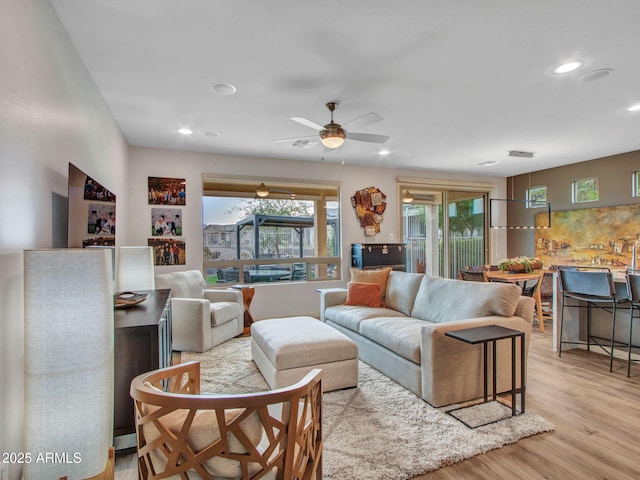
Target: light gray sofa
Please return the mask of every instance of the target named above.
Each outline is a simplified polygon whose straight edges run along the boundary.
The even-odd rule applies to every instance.
[[[482,397],[483,392],[482,345],[470,345],[446,336],[445,332],[484,325],[495,324],[525,332],[525,355],[528,348],[535,302],[533,298],[521,296],[521,289],[516,284],[472,282],[439,278],[426,275],[393,271],[388,278],[385,308],[343,305],[347,295],[347,289],[326,289],[321,292],[321,320],[348,336],[358,345],[359,358],[437,407]],[[509,390],[511,386],[511,341],[503,340],[497,343],[497,370],[498,392]],[[489,385],[491,385],[491,363],[489,363]],[[517,377],[519,383],[519,367]]]
[[[244,307],[241,291],[232,289],[224,290],[206,289],[206,283],[201,272],[197,270],[192,270],[155,275],[155,288],[160,289],[171,289],[172,325],[172,343],[173,350],[182,351],[205,352],[215,346],[241,334],[244,326]]]

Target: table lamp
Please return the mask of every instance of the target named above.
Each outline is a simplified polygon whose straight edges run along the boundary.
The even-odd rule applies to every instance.
[[[63,249],[59,250],[32,250],[24,252],[25,378],[25,451],[30,453],[32,460],[24,465],[24,479],[56,479],[64,477],[71,479],[82,479],[96,476],[105,470],[113,440],[114,364],[114,332],[111,253],[103,249]]]
[[[129,246],[117,248],[117,291],[122,292],[126,291],[147,290],[155,290],[153,248],[150,246]]]

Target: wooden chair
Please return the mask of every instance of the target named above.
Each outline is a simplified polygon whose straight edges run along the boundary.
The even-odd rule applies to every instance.
[[[139,375],[131,381],[130,393],[134,400],[139,479],[179,478],[183,479],[196,478],[211,480],[218,478],[237,479],[322,480],[322,453],[323,449],[321,419],[322,408],[321,369],[314,369],[295,385],[271,391],[236,395],[200,394],[200,362],[188,362]]]
[[[485,282],[486,280],[485,276],[483,271],[475,271],[463,269],[459,269],[459,279],[467,281]]]

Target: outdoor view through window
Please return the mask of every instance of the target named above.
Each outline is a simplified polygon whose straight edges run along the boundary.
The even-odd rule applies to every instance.
[[[203,198],[203,246],[204,270],[208,284],[245,284],[271,282],[284,282],[333,279],[339,275],[339,208],[337,187],[330,188],[331,196],[325,190],[319,196],[310,188],[290,187],[286,189],[271,188],[267,198],[257,197],[255,193],[256,184],[252,183],[248,192],[240,191],[247,186],[236,186],[234,193],[209,191]]]

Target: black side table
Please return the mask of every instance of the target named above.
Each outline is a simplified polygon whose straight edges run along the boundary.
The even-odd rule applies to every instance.
[[[525,413],[525,351],[524,342],[525,336],[524,332],[496,325],[489,325],[478,327],[458,330],[444,333],[445,335],[472,345],[483,343],[483,371],[484,393],[484,402],[488,402],[488,385],[487,374],[488,366],[487,362],[488,348],[488,343],[492,341],[493,366],[493,383],[492,398],[495,402],[497,393],[496,366],[496,341],[511,338],[511,390],[512,416],[517,415],[516,404],[516,396],[519,392],[521,396],[521,413]],[[516,388],[516,338],[520,337],[520,362],[521,384],[520,388]]]

